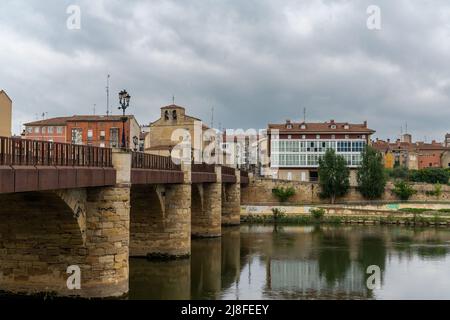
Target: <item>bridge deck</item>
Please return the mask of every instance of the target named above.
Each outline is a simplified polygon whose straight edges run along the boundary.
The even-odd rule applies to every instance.
[[[8,193],[53,190],[75,188],[108,186],[116,184],[116,172],[112,164],[112,149],[70,144],[0,137],[0,193]],[[131,184],[178,184],[184,182],[184,174],[180,165],[174,164],[170,157],[134,152],[132,153]],[[192,164],[192,183],[213,183],[217,181],[214,165],[202,164]],[[223,166],[222,171],[222,183],[236,183],[235,169]],[[248,176],[247,172],[241,172],[241,184],[248,184]]]

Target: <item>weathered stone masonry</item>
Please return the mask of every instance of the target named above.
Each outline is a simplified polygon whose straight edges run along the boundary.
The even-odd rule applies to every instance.
[[[232,184],[222,184],[222,225],[228,226],[239,225],[240,223],[240,208],[241,194],[240,175],[240,171],[236,169],[236,183]]]
[[[128,266],[130,191],[127,176],[121,173],[118,177],[118,184],[114,187],[75,189],[52,192],[32,192],[0,195],[0,290],[9,292],[30,294],[45,292],[63,296],[104,297],[120,296],[128,292],[128,284],[129,264]],[[81,290],[70,290],[67,286],[67,267],[77,265],[81,271]],[[116,162],[128,161],[129,154],[123,153],[113,157]]]
[[[221,167],[217,165],[216,170],[217,181],[213,183],[204,183],[200,185],[192,185],[192,205],[191,220],[192,236],[197,237],[221,237],[221,222],[222,200],[222,190]]]

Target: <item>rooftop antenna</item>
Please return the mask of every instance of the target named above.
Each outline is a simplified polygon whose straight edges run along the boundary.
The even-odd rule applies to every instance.
[[[107,108],[106,113],[108,117],[109,115],[109,84],[110,74],[108,74],[107,77],[107,84],[106,88],[107,98]],[[95,112],[94,113],[95,115]]]
[[[42,119],[44,120],[46,115],[49,113],[47,112],[43,112],[42,115]]]
[[[408,124],[406,121],[405,126],[406,126],[405,133],[408,134]]]
[[[214,126],[214,107],[212,107],[211,110],[211,128],[215,127]]]
[[[306,123],[306,108],[303,108],[303,122]]]
[[[172,104],[175,105],[175,97],[173,94],[172,99]]]
[[[96,113],[96,104],[94,104],[93,107],[93,115],[97,114]]]

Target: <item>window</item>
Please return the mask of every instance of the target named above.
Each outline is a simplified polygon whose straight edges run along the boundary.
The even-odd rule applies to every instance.
[[[303,124],[299,127],[302,129],[306,129],[306,125],[304,124]]]
[[[40,128],[39,127],[35,127],[34,130],[34,131],[36,134],[40,133]]]
[[[117,128],[110,128],[110,147],[117,148],[119,145],[119,129]]]
[[[57,126],[57,132],[58,134],[62,134],[63,132],[63,127],[59,126],[58,128]]]
[[[292,124],[289,124],[285,127],[288,129],[292,129]]]
[[[349,139],[349,135],[345,135],[345,139]]]
[[[349,129],[349,125],[347,123],[345,126],[344,124],[344,129],[347,130]]]
[[[48,127],[48,132],[49,134],[53,134],[54,130],[54,127]]]
[[[290,135],[288,135],[288,139],[291,139],[293,137]]]
[[[87,134],[87,139],[90,141],[92,141],[93,137],[93,131],[92,129],[88,129]]]
[[[335,139],[335,135],[333,134],[331,137],[331,139]]]
[[[306,139],[306,135],[302,135],[302,139]]]
[[[100,146],[102,148],[106,147],[105,146],[105,143],[100,143],[99,147]]]
[[[42,127],[42,133],[45,134],[47,130],[46,131],[47,128],[46,127]]]
[[[320,135],[316,135],[316,139],[320,139]]]
[[[72,144],[82,144],[82,129],[78,128],[74,128],[73,130],[72,128]]]
[[[354,141],[356,142],[352,142],[352,152],[362,152],[364,150],[365,142],[361,141]]]
[[[337,144],[337,152],[351,152],[351,142],[343,141],[338,141]]]
[[[331,129],[336,129],[336,125],[331,125]]]
[[[33,132],[33,128],[31,127],[27,127],[26,131],[27,129],[27,133],[31,134]]]

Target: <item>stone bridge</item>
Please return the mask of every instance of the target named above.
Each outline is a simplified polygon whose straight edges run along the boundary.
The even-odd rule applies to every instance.
[[[248,175],[233,168],[218,165],[196,164],[175,165],[170,158],[122,150],[5,138],[0,139],[0,291],[27,294],[48,293],[60,296],[77,296],[95,298],[121,296],[128,293],[129,257],[183,258],[191,255],[191,237],[221,237],[222,225],[238,225],[240,221],[240,188],[248,183]],[[81,273],[81,289],[71,290],[67,287],[68,266],[79,266]]]

